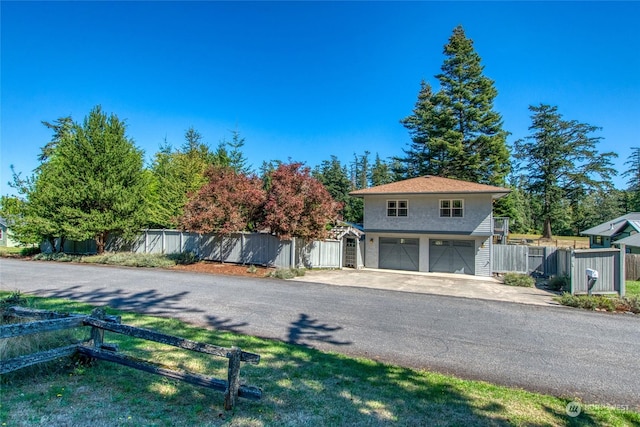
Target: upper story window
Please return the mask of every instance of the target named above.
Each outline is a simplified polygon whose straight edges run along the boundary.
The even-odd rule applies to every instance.
[[[387,200],[387,216],[392,217],[404,217],[408,216],[408,200]]]
[[[464,208],[464,204],[462,199],[450,199],[448,200],[440,200],[440,217],[459,217],[459,218],[463,217]]]
[[[598,235],[594,236],[593,235],[594,244],[602,246],[603,244],[603,237]]]

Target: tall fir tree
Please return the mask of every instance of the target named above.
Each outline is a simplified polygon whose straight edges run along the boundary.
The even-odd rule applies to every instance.
[[[381,159],[377,152],[375,159],[370,171],[370,181],[372,186],[376,186],[385,184],[393,182],[393,174],[390,166],[388,163]]]
[[[537,216],[542,220],[542,238],[551,238],[552,233],[575,232],[571,212],[576,211],[579,201],[592,192],[613,188],[611,177],[616,174],[610,159],[617,157],[614,152],[599,153],[595,145],[602,139],[591,135],[599,128],[587,124],[564,120],[555,106],[542,105],[530,107],[532,124],[529,128],[532,134],[514,143],[515,155],[521,178],[526,184],[526,189],[530,198],[539,200]]]
[[[623,173],[623,177],[627,177],[627,190],[628,194],[629,208],[631,211],[640,212],[640,147],[632,147],[632,152],[624,164],[628,166],[628,169]]]
[[[429,84],[423,81],[413,113],[401,121],[411,134],[412,142],[404,157],[398,159],[404,167],[405,177],[419,176],[425,173],[493,185],[503,185],[510,170],[509,150],[506,143],[508,133],[503,128],[502,116],[493,108],[497,92],[494,82],[483,74],[484,69],[480,57],[474,49],[472,40],[467,38],[462,27],[457,26],[444,49],[445,59],[440,72],[436,77],[440,84],[439,92],[433,94]]]

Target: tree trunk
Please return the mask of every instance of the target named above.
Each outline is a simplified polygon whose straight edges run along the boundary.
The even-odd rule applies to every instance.
[[[106,238],[105,240],[106,233],[99,233],[96,237],[96,244],[97,254],[101,254],[104,253],[105,243]]]
[[[551,219],[549,218],[545,218],[544,222],[543,229],[542,239],[551,239],[552,237],[551,224]]]

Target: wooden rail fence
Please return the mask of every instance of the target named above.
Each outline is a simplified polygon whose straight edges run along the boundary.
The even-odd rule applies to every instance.
[[[19,318],[39,319],[27,322],[8,324],[0,326],[0,339],[4,339],[39,333],[57,331],[76,327],[91,326],[90,339],[83,344],[75,344],[0,361],[0,375],[37,364],[76,354],[117,363],[129,367],[196,385],[224,392],[224,406],[226,410],[232,409],[239,397],[255,400],[261,399],[262,392],[258,387],[240,385],[240,362],[259,364],[260,355],[243,351],[238,347],[227,348],[205,343],[197,342],[182,338],[145,329],[122,324],[119,316],[109,316],[100,308],[93,310],[92,315],[65,314],[49,311],[29,309],[18,307],[10,307],[4,316]],[[188,372],[175,371],[164,367],[159,364],[118,353],[117,345],[104,343],[104,330],[146,340],[157,342],[192,351],[229,358],[227,381]]]

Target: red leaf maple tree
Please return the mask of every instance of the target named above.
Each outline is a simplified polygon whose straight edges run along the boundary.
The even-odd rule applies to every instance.
[[[303,167],[302,163],[282,164],[271,173],[271,186],[268,191],[262,219],[261,226],[268,229],[280,239],[287,240],[293,237],[300,237],[307,241],[326,238],[328,234],[327,225],[338,219],[339,215],[340,204],[336,203],[323,185],[316,179],[312,177],[308,167]]]
[[[198,192],[191,197],[185,206],[184,213],[180,220],[180,225],[186,230],[202,233],[228,234],[253,228],[264,204],[266,196],[260,179],[254,176],[247,176],[227,167],[213,166],[204,174],[208,181]]]

